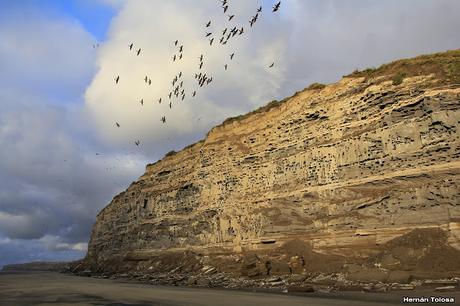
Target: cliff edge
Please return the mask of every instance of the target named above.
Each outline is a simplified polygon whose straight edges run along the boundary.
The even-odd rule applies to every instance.
[[[93,228],[87,256],[75,269],[108,274],[134,272],[144,275],[175,272],[183,275],[182,282],[190,282],[190,275],[219,275],[257,279],[282,275],[302,279],[328,274],[345,281],[408,282],[412,279],[460,277],[460,143],[460,49],[396,62],[374,69],[357,71],[334,84],[324,85],[316,84],[280,102],[276,101],[249,114],[230,119],[212,129],[204,140],[147,166],[145,173],[101,211]]]

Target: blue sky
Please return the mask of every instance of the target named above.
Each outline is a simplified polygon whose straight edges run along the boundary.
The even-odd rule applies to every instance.
[[[14,14],[20,16],[22,12],[29,10],[40,10],[42,14],[48,18],[72,18],[80,22],[84,29],[93,35],[97,41],[102,41],[105,39],[111,20],[116,12],[116,8],[104,2],[96,0],[11,0],[5,0],[0,2],[0,15]]]
[[[233,44],[210,47],[203,26],[211,18],[213,31],[219,32],[230,24],[216,0],[130,0],[0,0],[0,165],[0,264],[41,260],[66,260],[82,258],[97,214],[117,194],[143,173],[146,164],[155,161],[171,150],[178,150],[203,137],[211,127],[222,122],[225,118],[250,111],[272,100],[286,97],[314,82],[333,83],[357,68],[376,66],[395,59],[460,47],[459,20],[460,0],[397,0],[375,1],[353,0],[282,0],[281,12],[273,14],[270,9],[275,0],[231,0],[231,12],[237,15],[232,22],[245,26],[245,34]],[[181,69],[186,80],[193,78],[199,53],[205,53],[207,71],[215,77],[212,85],[197,94],[196,99],[171,110],[166,103],[157,103],[159,97],[166,98],[171,78]],[[171,62],[172,41],[178,38],[185,47],[184,60],[178,67]],[[256,26],[250,29],[247,22],[261,3],[264,9]],[[127,47],[132,42],[144,52],[136,57]],[[233,51],[236,55],[227,72],[222,68]],[[153,85],[148,88],[142,80],[147,73],[152,80]],[[114,87],[114,78],[121,74],[121,83]],[[162,125],[159,118],[166,114],[168,124]],[[271,62],[276,62],[275,69],[266,69]],[[142,146],[133,145],[136,139],[141,139]],[[122,128],[115,128],[115,122],[122,122]],[[138,102],[142,97],[146,101],[142,107]],[[92,48],[97,41],[100,48]]]

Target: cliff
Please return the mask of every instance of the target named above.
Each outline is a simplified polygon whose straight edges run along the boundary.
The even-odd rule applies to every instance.
[[[409,273],[411,277],[451,277],[460,275],[460,137],[460,50],[456,50],[397,62],[351,74],[337,83],[324,86],[316,84],[280,102],[274,102],[249,114],[228,120],[212,129],[204,140],[147,166],[145,173],[101,211],[93,228],[87,256],[80,266],[99,273],[138,271],[152,273],[174,271],[189,273],[206,269],[249,278],[286,274],[343,273],[348,279],[390,281],[394,271]]]

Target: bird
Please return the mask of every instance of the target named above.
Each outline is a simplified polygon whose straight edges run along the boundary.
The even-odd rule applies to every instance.
[[[117,122],[116,121],[116,125],[119,129],[120,128],[120,124]]]
[[[206,25],[206,27],[209,27],[211,25],[211,21],[209,21]]]
[[[180,87],[183,87],[183,81],[180,82]]]
[[[210,45],[212,45],[214,39],[213,37],[210,41]]]
[[[227,64],[224,65],[225,69],[226,71],[227,69]]]
[[[169,106],[170,110],[172,107],[172,103],[170,101]]]
[[[244,33],[244,29],[242,26],[239,32],[239,35],[242,35]]]
[[[227,31],[227,29],[226,27],[223,31],[222,35],[225,35]]]
[[[203,62],[201,62],[199,66],[199,69],[201,69],[203,65]]]
[[[117,76],[115,80],[116,84],[118,84],[120,77],[121,76]]]
[[[164,115],[161,119],[161,120],[164,124],[166,122],[166,118]]]
[[[149,79],[148,83],[150,86],[152,82],[151,79]]]
[[[138,49],[137,54],[138,57],[141,52],[141,49],[142,48]]]
[[[208,36],[212,35],[212,32],[208,32],[210,33],[207,33],[205,37],[210,37]]]
[[[203,54],[201,54],[200,58],[199,56],[200,61],[203,61]]]
[[[178,40],[177,39],[174,43],[176,47],[178,43]]]
[[[131,51],[133,47],[133,43],[132,42],[129,46],[129,48]]]
[[[281,1],[280,1],[274,5],[273,8],[273,12],[275,12],[279,10],[281,3]]]
[[[185,98],[185,94],[183,94],[181,100],[183,101]]]
[[[225,37],[221,37],[220,42],[222,44]]]
[[[159,102],[160,105],[162,101],[162,98],[159,98],[158,102]]]
[[[143,106],[144,102],[142,98],[140,101],[141,106]]]
[[[196,95],[196,91],[194,91],[192,95],[192,97],[195,97]]]
[[[138,139],[136,142],[135,140],[135,145],[138,146],[139,146],[140,142]]]
[[[182,75],[182,72],[179,72],[179,79]]]
[[[149,77],[145,76],[144,80],[147,84],[148,80],[148,78]]]
[[[179,49],[179,52],[182,52],[183,50],[183,45],[181,45]]]
[[[260,6],[257,10],[257,12],[262,12],[262,6]]]
[[[232,60],[235,54],[236,53],[232,53],[230,56],[231,61]]]
[[[268,67],[271,68],[274,66],[274,62]]]
[[[180,53],[179,58],[179,60],[182,59],[182,53]]]
[[[235,15],[229,15],[229,19],[227,20],[231,21],[233,19]]]
[[[222,8],[224,8],[224,12],[225,14],[228,8],[228,5],[227,5]]]
[[[173,56],[173,61],[177,60],[176,59],[176,55]]]
[[[172,93],[171,91],[169,94],[169,99],[171,99]]]

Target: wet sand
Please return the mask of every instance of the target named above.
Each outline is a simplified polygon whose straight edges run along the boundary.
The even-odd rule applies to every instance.
[[[205,305],[236,305],[240,306],[249,305],[277,306],[300,305],[316,305],[320,306],[339,305],[369,306],[380,305],[401,305],[401,299],[402,295],[418,296],[413,292],[407,292],[387,294],[367,293],[353,292],[355,293],[289,295],[285,294],[213,289],[158,286],[118,280],[90,278],[50,272],[9,272],[0,274],[0,306],[43,305],[127,305],[133,306],[150,305],[180,306]]]

